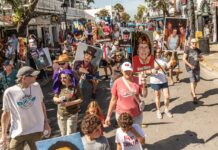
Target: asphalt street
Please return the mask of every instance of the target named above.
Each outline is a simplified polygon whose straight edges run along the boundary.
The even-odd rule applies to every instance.
[[[143,122],[147,124],[147,128],[142,128],[146,136],[146,144],[143,149],[154,150],[217,150],[218,144],[218,130],[217,126],[218,120],[217,113],[218,115],[218,75],[214,72],[208,70],[204,68],[201,68],[201,80],[197,89],[197,95],[199,102],[196,106],[192,102],[192,98],[190,92],[190,87],[189,82],[188,75],[185,70],[182,61],[181,65],[183,72],[180,77],[181,81],[180,83],[176,83],[174,86],[170,86],[170,110],[173,114],[173,118],[169,118],[163,114],[163,119],[156,119],[156,112],[154,101],[154,94],[151,88],[149,88],[148,96],[145,100],[145,107]],[[60,134],[57,123],[56,114],[56,105],[52,101],[53,94],[52,91],[52,82],[49,82],[46,86],[42,87],[44,94],[45,98],[45,102],[50,123],[52,130],[52,137],[60,136]],[[97,91],[97,100],[103,110],[104,115],[106,116],[107,111],[110,100],[110,94],[109,81],[102,80],[99,84]],[[108,127],[110,128],[105,128],[105,135],[108,139],[112,150],[116,150],[116,146],[114,138],[116,129],[112,126]],[[112,125],[114,121],[114,118],[112,118]],[[81,122],[82,115],[80,115],[80,120]],[[25,149],[27,150],[30,148],[26,147]],[[163,106],[161,110],[163,111]],[[163,101],[161,104],[163,105]]]

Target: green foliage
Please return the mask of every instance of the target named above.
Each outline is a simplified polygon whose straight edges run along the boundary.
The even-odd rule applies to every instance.
[[[147,10],[145,6],[140,4],[137,8],[137,12],[135,16],[135,20],[139,22],[143,21],[144,20],[143,16],[145,15],[143,14],[147,12]]]
[[[121,20],[124,22],[128,22],[130,19],[130,15],[128,13],[124,12],[121,17]]]
[[[113,8],[119,12],[123,12],[124,10],[124,8],[122,4],[118,3],[114,5]]]
[[[109,11],[106,9],[101,9],[100,11],[95,14],[99,17],[105,17],[109,16]]]

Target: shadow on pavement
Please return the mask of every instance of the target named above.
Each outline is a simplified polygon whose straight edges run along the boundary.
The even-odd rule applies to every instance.
[[[218,133],[215,134],[211,136],[211,137],[206,140],[205,139],[205,143],[206,143],[217,137],[218,137]]]
[[[156,111],[156,107],[155,102],[152,103],[148,105],[145,105],[144,111],[152,111],[154,108]],[[172,102],[180,98],[181,97],[174,97],[176,98],[172,98],[171,97],[170,102]],[[163,100],[160,104],[162,107],[164,104]]]
[[[195,110],[196,108],[202,105],[203,105],[204,102],[200,101],[198,101],[198,104],[194,105],[191,99],[190,101],[188,101],[180,105],[178,105],[171,109],[171,112],[175,114],[177,113],[178,114],[183,114],[187,112]]]
[[[218,79],[218,78],[208,79],[206,79],[202,77],[200,77],[201,80],[206,81],[213,81]]]
[[[207,91],[206,91],[203,93],[202,93],[201,97],[198,98],[198,100],[202,99],[207,98],[210,96],[214,95],[218,95],[218,88],[214,88],[216,89],[211,89]]]
[[[173,122],[157,122],[153,123],[146,123],[146,125],[150,126],[155,125],[168,124],[173,124]]]
[[[190,83],[190,82],[189,78],[184,78],[180,80],[180,82],[189,83]]]
[[[145,148],[147,148],[149,150],[179,150],[183,149],[190,144],[203,144],[204,142],[204,140],[202,139],[198,139],[197,135],[196,133],[189,130],[188,129],[185,133],[177,135],[174,135],[167,138],[159,141],[152,144],[146,144],[142,147]]]

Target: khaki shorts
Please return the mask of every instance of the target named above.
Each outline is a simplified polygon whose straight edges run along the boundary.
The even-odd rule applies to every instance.
[[[9,147],[9,150],[23,150],[25,145],[25,141],[28,144],[31,150],[37,150],[35,143],[37,141],[41,140],[43,133],[41,132],[35,132],[37,133],[33,133],[25,135],[18,136],[16,137],[11,139]]]

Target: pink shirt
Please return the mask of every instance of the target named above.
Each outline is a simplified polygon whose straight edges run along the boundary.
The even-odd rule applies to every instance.
[[[141,113],[138,106],[137,102],[135,100],[133,95],[129,90],[125,84],[122,79],[122,77],[121,77],[116,80],[115,81],[113,86],[111,90],[112,95],[117,97],[116,112],[120,114],[124,112],[126,112],[128,113],[134,118],[140,114]],[[141,87],[138,83],[138,78],[134,78],[134,83],[131,83],[130,86],[133,90],[135,94],[135,95],[139,95],[139,94],[141,91]]]

